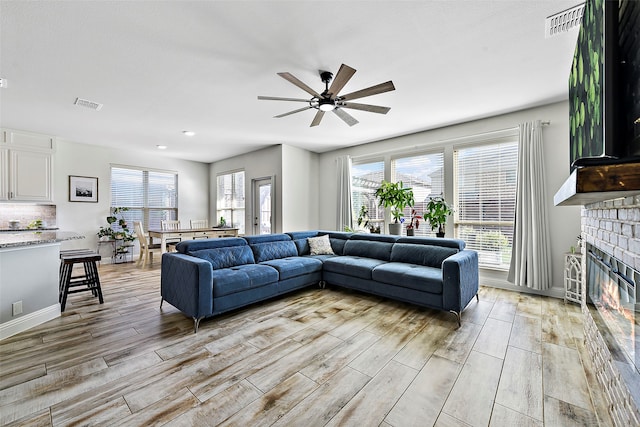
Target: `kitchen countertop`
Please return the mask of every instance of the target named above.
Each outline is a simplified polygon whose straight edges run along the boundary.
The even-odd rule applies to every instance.
[[[61,231],[50,231],[45,230],[41,231],[32,231],[28,232],[24,231],[20,231],[13,233],[0,233],[0,249],[15,247],[21,247],[33,245],[57,243],[69,240],[84,239],[84,236],[75,232]]]
[[[0,228],[0,233],[13,232],[34,231],[46,231],[59,230],[59,228],[54,226],[55,227],[43,227],[35,229],[36,228],[19,227],[21,228]]]

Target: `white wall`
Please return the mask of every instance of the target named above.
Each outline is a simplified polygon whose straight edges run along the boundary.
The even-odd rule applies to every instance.
[[[554,207],[552,197],[569,175],[569,112],[568,101],[548,105],[438,129],[418,133],[320,154],[319,161],[320,178],[321,182],[319,197],[319,227],[323,229],[334,229],[337,204],[336,188],[337,184],[336,157],[343,155],[349,155],[353,157],[366,157],[367,155],[395,150],[401,151],[424,146],[433,147],[446,145],[446,141],[515,127],[521,122],[535,120],[551,121],[551,125],[544,128],[547,205],[549,214],[552,251],[553,284],[554,289],[545,294],[559,296],[563,283],[563,253],[576,243],[576,238],[580,231],[580,207]],[[482,284],[505,287],[512,287],[506,280],[506,273],[500,272],[481,271]]]
[[[57,206],[57,224],[60,230],[77,232],[86,236],[84,240],[77,240],[63,243],[60,249],[78,248],[82,247],[95,248],[97,241],[96,233],[100,226],[107,226],[106,217],[109,213],[111,200],[110,193],[110,168],[112,164],[176,171],[178,175],[178,193],[179,197],[178,214],[181,222],[188,224],[190,219],[199,219],[208,217],[209,193],[208,164],[191,161],[174,159],[162,156],[152,156],[131,151],[124,151],[98,146],[76,143],[58,139],[56,152],[54,158],[54,202]],[[98,177],[98,203],[68,202],[68,175]]]
[[[282,145],[282,216],[283,230],[288,232],[315,229],[318,225],[319,221],[318,204],[319,186],[318,171],[319,155],[300,148]]]
[[[217,190],[216,180],[218,175],[240,170],[245,170],[245,214],[246,234],[252,234],[252,211],[251,190],[252,180],[263,178],[274,177],[275,181],[272,185],[272,191],[275,190],[275,205],[273,206],[275,218],[274,232],[282,232],[282,212],[279,208],[282,204],[282,146],[277,145],[216,162],[209,165],[210,187],[210,217],[217,220],[216,212]]]

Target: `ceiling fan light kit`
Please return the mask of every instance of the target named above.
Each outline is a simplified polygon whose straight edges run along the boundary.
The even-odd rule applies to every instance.
[[[311,109],[319,110],[309,126],[313,127],[319,125],[325,112],[332,111],[350,127],[359,122],[343,109],[353,109],[381,114],[386,114],[391,108],[373,105],[345,102],[351,100],[370,96],[395,90],[394,83],[390,81],[344,95],[337,95],[357,71],[343,63],[334,78],[331,72],[320,70],[320,77],[326,88],[322,93],[318,93],[313,89],[288,72],[276,73],[283,78],[311,95],[311,99],[292,98],[265,96],[258,96],[258,100],[268,100],[302,102],[308,103],[308,106],[275,116],[276,119]]]

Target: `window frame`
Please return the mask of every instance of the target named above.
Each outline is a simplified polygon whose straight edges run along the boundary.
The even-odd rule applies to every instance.
[[[216,174],[216,221],[225,215],[220,214],[221,211],[230,211],[231,218],[229,219],[225,218],[227,226],[236,227],[236,218],[235,211],[242,212],[238,217],[238,233],[242,234],[246,233],[246,198],[247,200],[246,183],[247,175],[245,169],[236,169],[233,170],[222,172]],[[220,198],[218,193],[219,187],[219,178],[226,176],[231,176],[232,183],[231,192],[232,196],[231,207],[220,207],[219,202]],[[234,207],[233,197],[236,193],[235,187],[236,189],[234,175],[242,172],[243,176],[242,196],[243,194],[242,207]]]

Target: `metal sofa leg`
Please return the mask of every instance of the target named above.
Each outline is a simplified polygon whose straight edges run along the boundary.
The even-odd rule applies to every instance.
[[[161,298],[160,307],[161,309],[164,301],[164,300],[165,299]]]
[[[453,310],[449,310],[449,312],[455,315],[458,323],[459,328],[461,325],[461,312],[458,312]]]
[[[193,317],[194,323],[194,334],[197,333],[199,326],[200,322],[204,317],[197,318]]]
[[[320,288],[324,289],[326,286],[326,282],[323,280],[319,281],[318,284],[319,288]]]
[[[479,302],[479,293],[476,293],[475,297],[476,297],[477,302]]]

